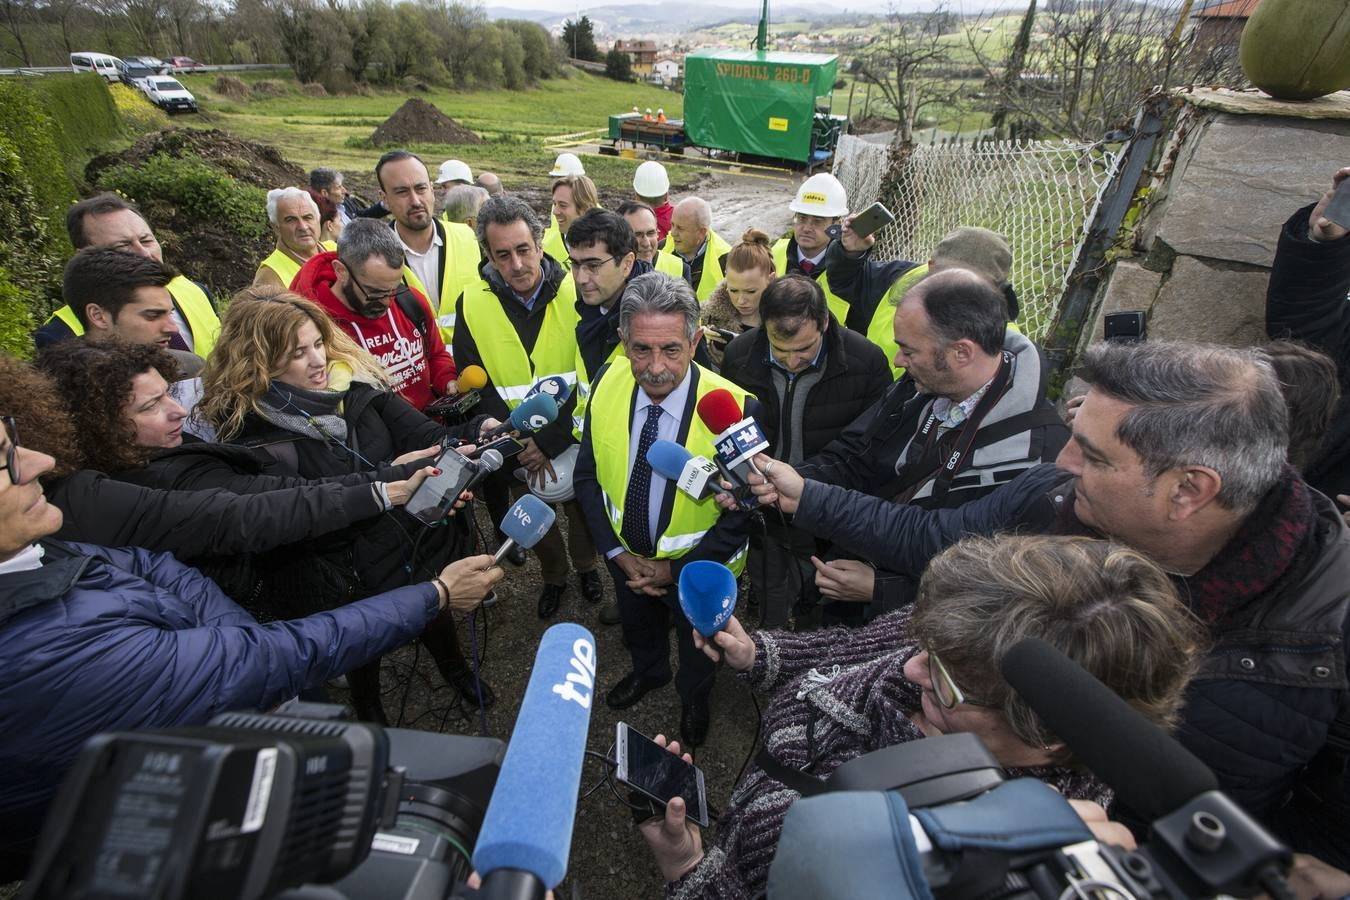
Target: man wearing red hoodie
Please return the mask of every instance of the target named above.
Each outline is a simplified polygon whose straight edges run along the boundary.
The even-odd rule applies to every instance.
[[[423,409],[437,398],[455,393],[457,373],[451,354],[444,343],[426,297],[416,289],[402,285],[404,254],[400,241],[388,227],[373,219],[356,219],[344,229],[336,252],[321,252],[304,264],[290,288],[319,304],[348,335],[380,361],[393,382],[393,389],[416,408]]]

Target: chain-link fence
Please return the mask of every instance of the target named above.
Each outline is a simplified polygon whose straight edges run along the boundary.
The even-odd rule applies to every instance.
[[[850,208],[857,212],[878,199],[897,215],[897,224],[880,231],[874,253],[878,259],[927,260],[933,247],[951,230],[962,225],[984,226],[1006,237],[1015,259],[1010,279],[1020,299],[1019,327],[1033,339],[1043,339],[1052,321],[1078,244],[1098,192],[1108,179],[1114,157],[1094,146],[1058,141],[984,141],[917,146],[896,179],[893,196],[880,197],[882,181],[888,167],[888,146],[845,135],[839,140],[833,171],[847,189]]]

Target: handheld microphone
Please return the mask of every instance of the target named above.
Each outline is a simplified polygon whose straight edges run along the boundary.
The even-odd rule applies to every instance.
[[[722,490],[713,478],[720,470],[705,457],[691,455],[685,447],[669,440],[657,440],[650,447],[646,457],[654,472],[669,480],[681,491],[697,501],[714,495]]]
[[[478,896],[494,898],[542,898],[547,890],[554,888],[566,874],[596,678],[596,648],[592,633],[572,622],[550,626],[541,639],[534,666],[471,861],[484,880]]]
[[[457,383],[460,393],[450,405],[450,412],[455,415],[463,417],[480,401],[480,390],[487,385],[487,374],[482,367],[475,365],[470,365],[458,374]]]
[[[753,455],[768,450],[769,444],[753,417],[742,418],[742,412],[731,393],[724,389],[716,389],[703,396],[697,404],[697,412],[706,426],[715,433],[714,446],[716,451],[714,461],[732,483],[739,487],[735,493],[743,508],[753,508],[758,503],[749,493],[748,474],[761,474],[753,462]]]
[[[535,383],[526,395],[526,399],[541,394],[552,397],[560,407],[564,406],[570,397],[572,388],[566,378],[560,375],[553,375],[544,378]]]
[[[507,537],[495,553],[494,562],[499,563],[504,556],[515,544],[528,550],[537,544],[551,528],[556,517],[555,511],[545,502],[533,494],[525,494],[510,508],[500,524],[500,529]]]
[[[708,638],[724,627],[735,611],[737,596],[737,578],[725,565],[705,559],[688,563],[682,567],[678,583],[678,591],[680,607],[688,621],[704,638]]]
[[[481,436],[484,442],[500,437],[513,432],[523,435],[533,434],[556,420],[559,412],[559,404],[550,396],[541,393],[529,398],[516,407],[510,414],[509,419]]]
[[[477,470],[465,486],[463,491],[471,491],[491,474],[499,469],[504,461],[502,454],[494,449],[486,449],[476,459]]]

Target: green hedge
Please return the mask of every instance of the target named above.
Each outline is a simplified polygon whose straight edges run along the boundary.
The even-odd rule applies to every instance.
[[[112,145],[125,136],[126,128],[118,114],[107,84],[101,76],[90,74],[51,75],[23,81],[59,126],[58,141],[66,162],[66,169],[77,183],[82,179],[82,168],[88,157],[112,149]]]
[[[194,221],[215,222],[246,238],[259,239],[267,232],[266,219],[258,214],[266,206],[266,190],[237,182],[222,170],[191,154],[176,158],[160,152],[139,165],[119,165],[104,171],[99,178],[101,186],[118,192],[145,207],[152,203],[172,205],[177,213]]]
[[[60,221],[66,208],[77,199],[75,184],[69,173],[67,160],[61,149],[67,141],[60,126],[44,108],[38,95],[19,78],[0,79],[0,135],[16,150],[39,213],[55,222]]]
[[[54,231],[34,196],[30,177],[14,143],[0,133],[0,350],[23,357],[29,356],[32,347],[30,333],[36,321],[44,317],[60,300],[61,275],[68,244],[53,237],[64,235],[63,229]]]

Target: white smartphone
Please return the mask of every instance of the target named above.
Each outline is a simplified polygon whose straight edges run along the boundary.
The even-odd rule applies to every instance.
[[[677,795],[684,799],[688,818],[702,827],[709,826],[703,772],[698,767],[688,763],[623,722],[619,722],[616,731],[616,779],[654,801],[664,804]]]

